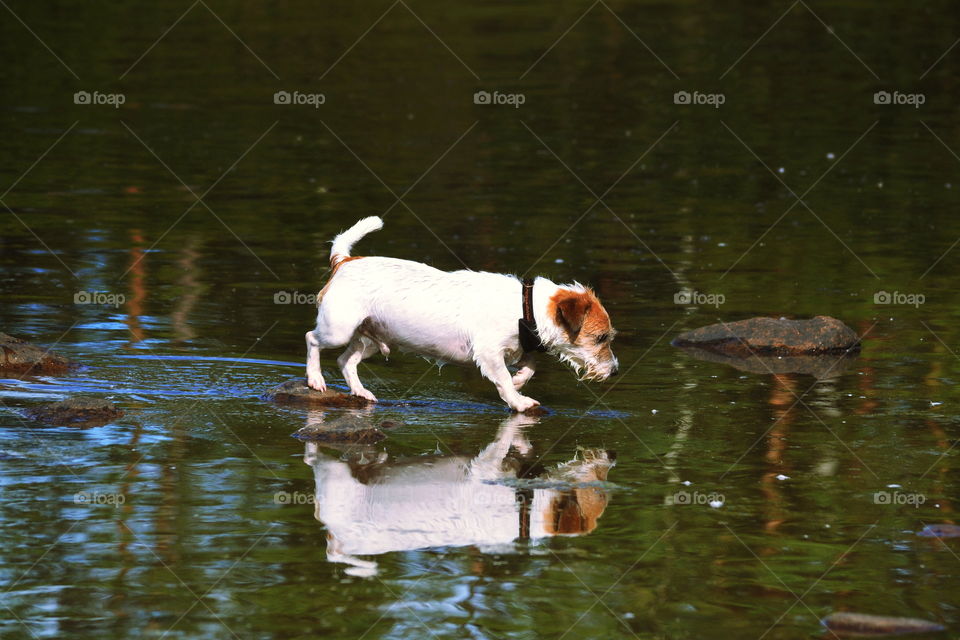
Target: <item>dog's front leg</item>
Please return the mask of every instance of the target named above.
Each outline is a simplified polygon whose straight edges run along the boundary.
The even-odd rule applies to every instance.
[[[515,389],[519,391],[532,377],[535,372],[535,361],[533,353],[527,353],[522,356],[518,363],[519,368],[512,378],[512,382]]]
[[[514,411],[522,412],[539,405],[538,401],[520,394],[514,387],[513,379],[501,354],[481,358],[478,362],[482,374],[494,383],[500,396]]]

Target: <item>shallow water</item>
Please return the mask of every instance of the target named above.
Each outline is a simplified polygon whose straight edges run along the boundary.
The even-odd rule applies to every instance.
[[[8,211],[0,211],[0,329],[51,347],[87,365],[69,376],[0,380],[1,634],[5,637],[479,637],[799,638],[822,634],[819,619],[835,610],[925,618],[958,629],[959,542],[916,535],[928,525],[956,522],[958,382],[958,177],[955,73],[960,16],[948,3],[672,4],[525,4],[304,6],[201,3],[190,8],[163,1],[146,7],[14,2],[4,24],[0,163]],[[318,448],[290,436],[306,424],[344,419],[344,413],[272,406],[258,397],[283,380],[302,375],[303,335],[314,319],[308,299],[324,281],[329,238],[359,217],[385,213],[386,227],[357,246],[359,253],[592,283],[615,321],[621,376],[605,384],[581,384],[561,364],[544,362],[528,389],[550,412],[528,424],[511,417],[476,371],[432,365],[410,355],[366,361],[360,376],[385,403],[351,418],[384,428],[389,438],[367,451]],[[668,344],[683,329],[759,315],[807,316],[835,315],[864,336],[861,356],[825,378],[749,373],[689,357]],[[21,408],[79,393],[112,398],[127,414],[108,426],[83,430],[28,424]],[[615,451],[605,478],[557,478],[558,466]],[[481,455],[513,443],[508,459],[519,478],[491,477]],[[80,90],[124,93],[122,107],[73,104]],[[273,104],[277,90],[324,93],[322,106]],[[522,106],[473,104],[479,89],[524,94]],[[677,91],[724,94],[721,107],[674,104]],[[925,95],[921,107],[873,103],[880,90]],[[695,305],[674,302],[683,288],[699,292]],[[893,304],[875,304],[877,292],[900,293]],[[315,513],[318,492],[336,509]],[[108,304],[82,304],[84,291]]]

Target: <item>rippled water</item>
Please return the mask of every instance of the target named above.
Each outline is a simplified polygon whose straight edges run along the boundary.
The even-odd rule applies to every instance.
[[[948,3],[660,4],[391,5],[155,4],[148,7],[12,2],[4,22],[0,161],[6,210],[0,210],[0,329],[74,357],[86,367],[67,376],[0,380],[0,584],[3,637],[162,637],[799,638],[822,634],[819,618],[838,610],[925,618],[958,629],[958,542],[916,535],[927,525],[955,522],[958,395],[958,177],[955,73],[960,17]],[[307,299],[324,281],[329,239],[357,218],[385,214],[386,227],[357,245],[359,253],[592,283],[614,320],[622,375],[608,383],[583,385],[563,365],[543,362],[528,391],[550,411],[540,418],[512,418],[477,372],[403,356],[365,362],[360,377],[385,402],[371,411],[310,411],[263,402],[262,393],[303,371],[303,334],[314,318]],[[668,345],[684,329],[760,315],[806,317],[835,315],[865,337],[860,356],[824,377],[748,372],[690,357]],[[127,415],[90,430],[44,426],[22,419],[23,408],[77,394],[111,398]],[[328,447],[290,437],[301,426],[346,423],[381,427],[388,438],[372,448]],[[121,108],[73,103],[76,91],[124,94]],[[473,104],[477,90],[524,94],[522,106]],[[273,104],[276,91],[325,94],[322,106]],[[925,96],[921,107],[874,103],[877,91]],[[721,106],[674,103],[681,91],[725,96]],[[674,302],[683,289],[699,292],[694,305]]]

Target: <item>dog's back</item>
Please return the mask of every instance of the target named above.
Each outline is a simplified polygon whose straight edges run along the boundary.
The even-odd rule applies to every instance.
[[[329,305],[342,315],[345,307],[358,317],[365,335],[389,345],[397,345],[403,349],[427,354],[445,361],[466,363],[472,361],[474,341],[488,333],[494,340],[516,328],[516,310],[504,313],[502,307],[490,302],[513,295],[519,298],[520,284],[516,277],[500,274],[462,270],[449,273],[418,262],[377,256],[354,259],[342,264],[325,289],[319,305]]]

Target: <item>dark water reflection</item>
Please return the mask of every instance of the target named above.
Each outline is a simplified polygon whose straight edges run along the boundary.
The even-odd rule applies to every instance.
[[[959,542],[916,534],[929,525],[956,524],[960,359],[958,175],[957,64],[960,15],[951,3],[631,4],[497,6],[429,3],[336,5],[227,3],[116,5],[8,2],[30,31],[10,15],[3,23],[0,122],[0,329],[51,346],[88,366],[66,377],[0,380],[0,634],[5,638],[251,637],[484,637],[805,638],[821,632],[817,619],[836,609],[921,617],[958,629]],[[561,364],[540,365],[529,392],[553,412],[535,424],[512,427],[491,388],[473,370],[433,367],[411,356],[365,362],[364,380],[383,402],[369,420],[397,422],[384,445],[371,453],[312,449],[289,436],[311,418],[303,410],[266,405],[258,396],[303,369],[303,334],[313,320],[311,304],[279,304],[278,293],[310,295],[322,284],[331,237],[358,217],[387,212],[385,230],[364,240],[358,252],[591,283],[612,313],[622,374],[612,384],[583,386]],[[861,355],[829,372],[739,369],[690,357],[668,345],[684,329],[760,315],[808,317],[835,315],[864,336]],[[112,399],[128,413],[114,424],[83,430],[28,424],[21,408],[80,392]],[[618,452],[609,480],[572,489],[551,484],[552,473],[585,449]],[[477,483],[478,453],[510,443],[517,474]],[[120,110],[72,103],[77,90],[121,91],[128,99]],[[524,93],[521,109],[473,104],[477,89]],[[272,103],[280,89],[324,92],[322,109]],[[675,91],[724,92],[721,109],[674,104]],[[874,104],[879,90],[924,93],[922,108]],[[880,291],[924,295],[923,305],[874,303]],[[723,296],[723,305],[674,303],[684,290]],[[83,292],[112,296],[113,304],[78,303]],[[329,562],[329,533],[340,553],[361,562]]]

